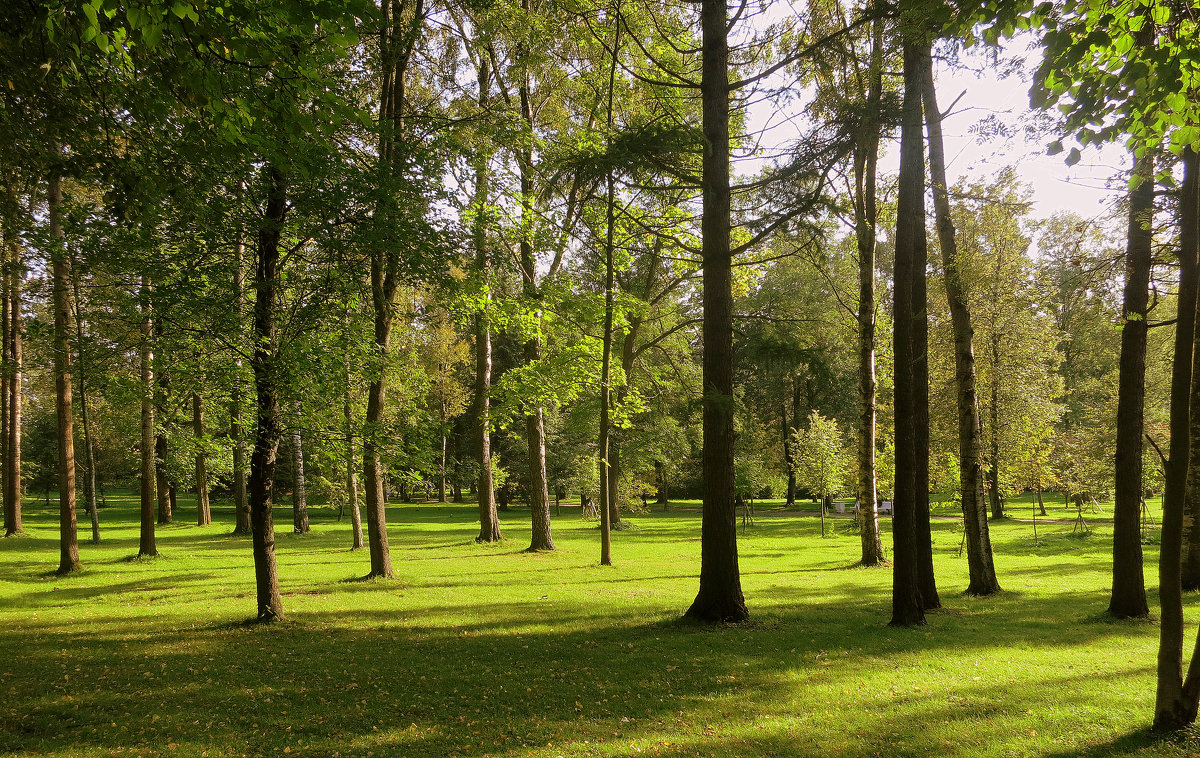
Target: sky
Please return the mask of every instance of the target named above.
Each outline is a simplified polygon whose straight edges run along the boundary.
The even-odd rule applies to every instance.
[[[1030,187],[1033,200],[1032,217],[1046,218],[1059,211],[1070,211],[1090,220],[1112,216],[1112,204],[1124,194],[1128,158],[1120,145],[1083,149],[1081,162],[1068,168],[1064,160],[1066,152],[1047,156],[1047,144],[1061,134],[1035,134],[1037,124],[1048,119],[1030,110],[1028,92],[1033,73],[1041,56],[1029,37],[1009,42],[1001,52],[1001,59],[1016,63],[1000,67],[980,53],[964,53],[952,64],[940,59],[934,64],[940,109],[949,111],[943,123],[948,176],[951,184],[963,178],[987,179],[1007,166],[1015,166],[1018,177]],[[763,142],[768,148],[795,139],[800,127],[789,122],[800,117],[764,99],[752,105],[748,128],[752,131],[768,126]],[[882,175],[895,174],[898,169],[898,133],[882,147],[879,169]],[[759,165],[752,159],[737,170],[753,172]],[[1004,125],[1006,135],[985,127],[988,123]],[[801,94],[792,103],[799,108],[804,98]],[[1069,140],[1063,140],[1068,150],[1075,145]],[[774,86],[787,85],[781,80],[775,80]],[[1006,76],[1001,74],[1008,69],[1016,72]]]
[[[1123,174],[1128,168],[1127,154],[1119,144],[1100,149],[1089,148],[1083,151],[1083,160],[1069,168],[1064,161],[1065,153],[1052,156],[1046,154],[1046,145],[1058,135],[1026,136],[1026,129],[1035,123],[1029,108],[1029,76],[1038,63],[1038,52],[1023,44],[1010,45],[1008,55],[1021,59],[1024,76],[999,77],[997,66],[990,66],[978,55],[964,57],[962,66],[937,65],[935,73],[940,108],[945,109],[962,94],[944,123],[948,173],[955,177],[981,178],[994,174],[1005,166],[1016,165],[1018,176],[1032,188],[1034,203],[1032,214],[1042,219],[1060,211],[1072,211],[1087,219],[1111,213],[1111,203],[1123,194],[1125,186]],[[1013,128],[1016,136],[979,139],[978,125],[990,116]],[[886,171],[896,171],[896,149],[889,149]],[[1069,150],[1072,142],[1064,140]]]

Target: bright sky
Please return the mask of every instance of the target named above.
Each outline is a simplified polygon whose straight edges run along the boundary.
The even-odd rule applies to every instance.
[[[1038,53],[1017,44],[1017,49],[1024,58],[1025,77],[1015,76],[1000,79],[995,66],[988,66],[981,56],[970,56],[961,61],[975,71],[938,64],[936,71],[939,106],[944,110],[962,94],[944,123],[948,171],[952,177],[984,178],[1009,165],[1015,165],[1020,178],[1031,186],[1034,194],[1034,215],[1043,218],[1064,210],[1072,211],[1086,218],[1107,215],[1109,203],[1123,194],[1125,185],[1121,172],[1128,169],[1126,153],[1120,145],[1085,150],[1081,162],[1069,168],[1064,161],[1065,154],[1046,156],[1046,145],[1054,136],[1026,136],[1026,127],[1033,126],[1034,118],[1029,109],[1029,74],[1038,63]],[[1016,132],[1011,139],[993,135],[982,140],[974,130],[983,120],[993,116]],[[895,171],[896,149],[890,149],[886,171]],[[1073,143],[1063,140],[1069,150]]]

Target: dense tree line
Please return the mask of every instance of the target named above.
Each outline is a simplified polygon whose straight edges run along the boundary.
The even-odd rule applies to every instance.
[[[747,619],[737,563],[736,506],[745,499],[854,497],[863,565],[887,565],[879,503],[892,503],[893,625],[918,625],[941,601],[932,570],[931,492],[961,504],[970,595],[1000,592],[987,526],[1014,492],[1061,493],[1074,508],[1115,497],[1112,616],[1147,617],[1140,516],[1148,491],[1163,491],[1158,727],[1175,728],[1196,720],[1200,675],[1183,673],[1182,589],[1200,587],[1200,426],[1191,412],[1200,397],[1195,328],[1200,225],[1197,8],[1190,4],[1132,1],[819,3],[802,10],[758,4],[504,0],[497,3],[88,0],[80,4],[21,1],[0,8],[0,227],[3,245],[0,434],[6,536],[22,532],[21,493],[58,491],[63,575],[80,568],[77,501],[101,540],[103,488],[139,484],[142,556],[156,556],[155,527],[181,517],[178,490],[194,490],[198,525],[211,522],[210,490],[234,501],[233,533],[252,536],[260,621],[283,618],[274,553],[275,513],[290,492],[295,533],[307,532],[309,496],[349,517],[369,577],[394,576],[385,504],[391,496],[478,501],[482,543],[501,539],[497,512],[520,500],[530,511],[529,551],[554,550],[550,509],[569,494],[597,507],[604,565],[631,509],[681,493],[703,499],[699,593],[686,615],[710,623]],[[1123,143],[1132,155],[1122,218],[1032,217],[1028,191],[1006,170],[985,181],[950,182],[934,68],[972,46],[994,46],[1018,31],[1035,32],[1044,54],[1031,94],[1058,131],[1048,148],[1075,163],[1089,145]],[[751,104],[782,110],[796,102],[795,133],[783,138],[761,129]],[[880,153],[898,140],[899,173],[880,175]]]

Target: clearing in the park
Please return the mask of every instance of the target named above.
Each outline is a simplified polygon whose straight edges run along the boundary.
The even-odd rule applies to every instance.
[[[934,551],[944,608],[930,613],[924,628],[889,628],[891,570],[855,567],[859,544],[848,519],[834,519],[833,537],[821,539],[818,518],[760,505],[754,523],[739,535],[743,583],[752,621],[708,628],[679,622],[695,593],[700,521],[696,502],[632,517],[636,527],[614,536],[614,567],[599,567],[597,526],[566,506],[554,520],[556,552],[524,553],[528,511],[521,506],[501,515],[507,542],[477,546],[476,509],[470,505],[391,505],[388,516],[398,580],[359,581],[370,566],[365,552],[350,552],[350,525],[314,507],[311,535],[277,537],[286,622],[265,626],[244,623],[256,610],[249,540],[230,536],[229,504],[217,502],[211,527],[176,524],[159,529],[160,559],[137,561],[137,498],[109,496],[101,545],[81,544],[84,573],[57,578],[56,512],[29,504],[25,537],[0,540],[0,755],[362,756],[961,756],[1194,755],[1200,743],[1186,733],[1165,741],[1150,733],[1158,628],[1154,623],[1106,621],[1112,526],[1094,522],[1091,537],[1073,533],[1070,512],[1051,508],[1063,521],[1039,523],[1037,543],[1029,522],[1006,518],[993,524],[997,568],[1007,592],[986,599],[962,596],[967,577],[958,522],[934,520]]]

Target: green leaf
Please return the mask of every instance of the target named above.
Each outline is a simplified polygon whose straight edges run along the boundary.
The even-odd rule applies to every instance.
[[[1068,166],[1074,166],[1081,160],[1081,153],[1078,148],[1072,148],[1065,161]]]

